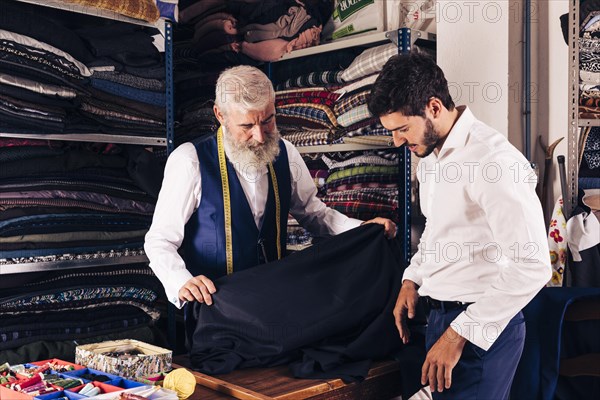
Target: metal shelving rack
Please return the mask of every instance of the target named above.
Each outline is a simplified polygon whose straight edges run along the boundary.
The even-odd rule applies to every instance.
[[[579,91],[579,31],[578,27],[579,15],[579,0],[569,0],[569,84],[569,106],[568,129],[567,140],[568,138],[567,163],[567,198],[563,199],[565,215],[570,216],[573,206],[577,203],[578,189],[578,140],[580,127],[583,123],[585,127],[586,121],[579,120],[579,111],[578,107]],[[589,123],[600,123],[600,121],[589,121]]]
[[[397,45],[399,53],[409,53],[417,40],[421,39],[429,41],[436,41],[436,34],[404,28],[400,29],[383,32],[379,32],[362,36],[352,37],[334,42],[294,51],[286,55],[277,61],[267,64],[267,72],[270,78],[273,64],[293,59],[340,50],[347,48],[361,46],[372,46],[386,43],[391,41]],[[403,253],[402,259],[404,268],[409,265],[411,254],[411,152],[404,146],[399,149],[399,191],[404,200],[404,207],[400,210],[398,232],[401,236]],[[326,145],[296,147],[300,153],[312,153],[382,149],[390,149],[390,145],[371,145],[346,143]]]
[[[166,130],[165,137],[126,135],[113,135],[100,133],[45,134],[0,132],[0,137],[70,141],[97,142],[106,142],[122,144],[131,144],[162,147],[166,146],[169,152],[174,149],[174,120],[172,60],[172,22],[161,18],[157,22],[152,23],[127,17],[114,12],[87,6],[57,1],[31,0],[12,0],[17,2],[26,3],[63,10],[67,12],[89,15],[101,18],[143,26],[155,28],[163,35],[165,42],[165,55],[167,107]]]
[[[169,153],[174,147],[174,108],[172,62],[172,51],[173,39],[171,22],[161,18],[156,23],[152,23],[123,16],[117,13],[86,6],[55,1],[31,0],[13,0],[18,2],[59,9],[69,12],[84,14],[106,19],[155,28],[159,30],[164,37],[165,43],[166,95],[167,99],[166,122],[166,137],[149,137],[130,135],[114,135],[99,133],[71,134],[36,134],[0,132],[0,137],[23,138],[49,140],[76,141],[114,143],[167,147]],[[67,261],[55,261],[27,262],[28,257],[25,251],[22,258],[3,258],[0,251],[0,275],[53,270],[58,269],[88,268],[101,266],[126,264],[130,263],[147,262],[147,258],[141,250],[126,251],[127,256],[101,258],[91,255],[84,257],[75,255],[75,259]],[[60,255],[44,257],[50,261],[54,256],[60,259]]]
[[[570,216],[578,200],[579,141],[580,129],[584,127],[589,127],[600,126],[600,119],[583,119],[579,117],[579,34],[580,30],[579,23],[580,18],[579,11],[579,0],[569,0],[569,27],[568,31],[569,57],[569,77],[568,81],[569,89],[569,101],[568,132],[567,136],[568,144],[567,171],[567,195],[564,204],[566,216]]]

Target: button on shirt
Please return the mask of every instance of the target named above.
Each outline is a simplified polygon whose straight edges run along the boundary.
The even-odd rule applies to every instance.
[[[537,178],[525,157],[500,133],[476,119],[467,107],[458,107],[460,115],[438,154],[434,152],[420,161],[417,170],[417,178],[420,184],[420,206],[426,218],[426,225],[417,250],[403,276],[419,285],[419,294],[443,301],[459,301],[473,303],[450,324],[460,335],[484,350],[488,349],[513,317],[529,302],[551,277],[550,259],[541,205],[535,193]]]
[[[202,193],[200,167],[196,150],[193,144],[185,143],[177,148],[169,157],[166,164],[162,186],[156,206],[151,227],[146,235],[144,248],[149,259],[151,268],[163,285],[169,301],[181,308],[184,303],[179,300],[178,291],[192,277],[178,251],[183,241],[185,224],[200,204]],[[290,168],[292,185],[290,208],[290,214],[304,227],[316,235],[335,235],[359,226],[363,221],[350,218],[328,207],[316,196],[317,190],[306,165],[297,149],[287,141],[283,140],[287,150]],[[268,194],[269,182],[266,165],[262,169],[252,168],[242,168],[234,163],[234,168],[253,214],[257,227],[261,225]]]

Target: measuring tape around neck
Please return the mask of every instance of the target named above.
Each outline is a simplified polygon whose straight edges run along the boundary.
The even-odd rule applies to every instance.
[[[220,126],[217,133],[217,139],[218,155],[221,178],[223,197],[224,219],[226,254],[226,266],[228,275],[233,273],[233,252],[231,220],[231,204],[227,165],[223,142],[223,132]],[[272,163],[268,163],[272,183],[274,192],[276,212],[276,230],[277,234],[276,241],[277,253],[278,259],[281,259],[281,223],[280,212],[281,208],[279,194],[277,178]]]

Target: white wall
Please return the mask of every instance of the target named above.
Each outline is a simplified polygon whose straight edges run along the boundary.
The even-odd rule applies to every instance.
[[[522,104],[523,99],[522,44],[523,0],[470,1],[439,0],[436,9],[437,30],[438,36],[437,53],[438,63],[446,73],[456,104],[468,104],[478,118],[503,133],[519,150],[524,151]],[[544,203],[548,219],[554,201],[560,194],[560,185],[556,155],[566,154],[566,146],[568,102],[567,79],[568,69],[567,46],[562,38],[559,17],[568,10],[568,0],[532,0],[531,19],[531,112],[531,158],[540,167],[540,173],[544,174],[544,153],[538,142],[538,136],[542,136],[542,141],[546,146],[561,137],[566,137],[555,150],[549,177],[548,197]],[[539,186],[541,195],[541,179]]]
[[[545,210],[548,219],[555,201],[561,194],[556,155],[567,155],[568,101],[568,47],[563,38],[560,26],[559,17],[568,11],[569,0],[538,0],[536,3],[540,18],[537,27],[539,38],[539,45],[537,49],[539,64],[537,71],[538,96],[538,121],[535,145],[535,160],[544,165],[544,159],[543,151],[537,142],[538,134],[542,136],[542,142],[547,146],[561,137],[565,137],[555,150],[549,174],[549,187]]]
[[[506,135],[508,131],[509,77],[509,24],[510,10],[508,1],[492,1],[438,0],[436,11],[438,40],[437,45],[437,61],[446,74],[452,95],[457,105],[467,104],[478,118]]]

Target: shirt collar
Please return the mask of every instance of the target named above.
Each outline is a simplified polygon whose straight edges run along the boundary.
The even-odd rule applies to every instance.
[[[451,149],[464,147],[466,143],[472,126],[476,120],[468,106],[457,106],[456,108],[461,114],[450,131],[438,155],[438,158],[442,157],[447,152]]]

